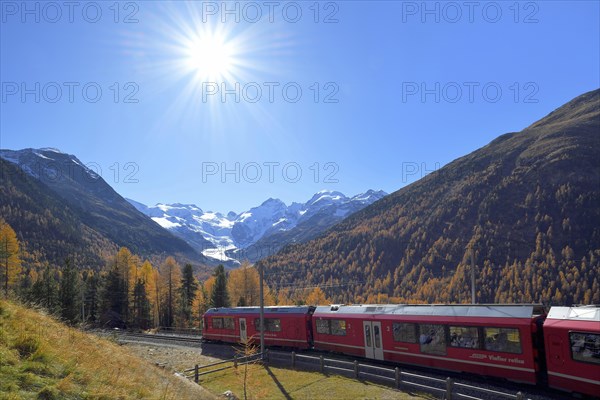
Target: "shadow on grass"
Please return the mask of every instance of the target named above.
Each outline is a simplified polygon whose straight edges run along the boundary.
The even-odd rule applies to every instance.
[[[207,356],[217,358],[222,360],[231,359],[238,353],[238,349],[235,345],[216,343],[202,343],[201,348],[201,354]]]
[[[264,365],[264,367],[268,374],[274,382],[286,400],[291,400],[292,398],[274,374],[273,374],[268,365]]]

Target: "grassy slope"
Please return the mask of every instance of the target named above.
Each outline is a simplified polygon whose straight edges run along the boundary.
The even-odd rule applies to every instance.
[[[132,355],[118,345],[111,342],[66,326],[43,314],[0,299],[0,399],[143,399],[193,399],[214,398],[199,387],[188,383]]]
[[[316,372],[310,372],[263,366],[254,364],[248,366],[246,385],[248,399],[308,399],[312,400],[323,399],[386,399],[405,400],[430,398],[423,396],[417,396],[393,390],[388,387],[367,382],[363,382],[335,375],[326,375]],[[230,369],[205,376],[201,380],[202,386],[214,393],[221,394],[230,389],[239,398],[243,399],[244,367],[240,367],[236,370]]]

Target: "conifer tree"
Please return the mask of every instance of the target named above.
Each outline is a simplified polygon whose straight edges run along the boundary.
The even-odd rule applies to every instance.
[[[46,263],[43,274],[39,276],[31,288],[29,296],[30,301],[43,307],[49,312],[52,313],[56,312],[58,308],[58,286],[53,273],[48,263]]]
[[[63,319],[73,324],[78,318],[80,314],[79,312],[80,298],[79,281],[77,271],[68,257],[65,261],[65,266],[60,280],[59,293],[60,314]]]
[[[223,264],[217,266],[213,275],[215,279],[214,285],[212,288],[210,302],[211,307],[230,307],[230,302],[227,290],[227,278]]]
[[[175,314],[174,306],[177,306],[177,295],[179,292],[179,286],[181,282],[181,269],[173,257],[167,257],[167,258],[161,267],[161,275],[163,294],[163,300],[165,307],[163,307],[163,314],[162,325],[168,327],[173,326]]]
[[[151,324],[150,307],[150,303],[146,292],[146,288],[144,282],[139,278],[134,288],[133,297],[134,309],[136,313],[134,316],[134,326],[143,329],[148,329]]]
[[[0,218],[0,265],[2,281],[2,284],[5,296],[8,296],[9,289],[14,285],[21,271],[21,260],[19,254],[19,244],[15,232],[10,225]]]
[[[124,327],[126,324],[124,319],[127,306],[127,292],[125,283],[116,263],[110,270],[106,276],[102,296],[102,312],[101,321],[103,326],[116,327]]]
[[[82,319],[87,322],[94,323],[98,322],[100,287],[100,281],[98,276],[92,272],[86,272],[84,275],[84,302],[82,312]]]
[[[243,262],[240,268],[231,271],[227,278],[227,286],[230,299],[235,302],[237,306],[258,306],[260,301],[259,296],[260,279],[259,272],[247,262]]]
[[[183,275],[181,280],[180,295],[180,305],[181,315],[186,325],[192,320],[192,308],[196,295],[198,288],[198,284],[193,274],[192,264],[185,264],[183,271]]]

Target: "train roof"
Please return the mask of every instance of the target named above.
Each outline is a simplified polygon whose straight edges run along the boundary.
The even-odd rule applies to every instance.
[[[600,306],[593,305],[591,306],[565,307],[551,307],[550,311],[546,319],[568,320],[579,321],[583,321],[600,322]]]
[[[264,309],[265,314],[269,313],[300,314],[306,314],[315,309],[313,306],[265,306]],[[249,307],[221,308],[212,308],[207,310],[206,314],[254,314],[260,312],[260,307],[253,306]]]
[[[481,305],[441,305],[343,305],[321,306],[317,307],[314,315],[357,314],[403,315],[406,316],[425,316],[480,317],[509,318],[531,318],[534,316],[545,314],[543,306],[534,304],[518,305],[501,305],[497,304]]]

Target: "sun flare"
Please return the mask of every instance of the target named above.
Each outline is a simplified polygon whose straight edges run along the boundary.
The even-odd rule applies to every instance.
[[[187,55],[186,60],[188,69],[195,73],[197,77],[203,80],[210,79],[220,80],[227,79],[232,73],[236,63],[235,58],[237,52],[234,45],[225,38],[224,36],[212,33],[202,33],[197,37],[190,41],[186,51]]]

